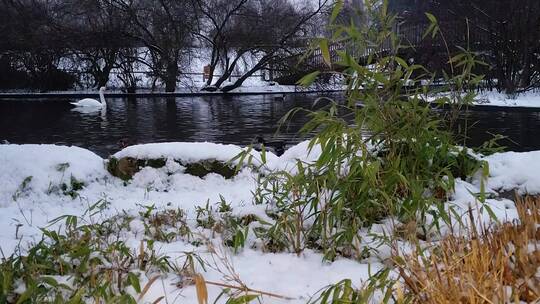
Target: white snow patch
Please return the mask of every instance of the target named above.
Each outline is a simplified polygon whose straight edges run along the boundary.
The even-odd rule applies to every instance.
[[[516,189],[521,194],[540,194],[540,151],[535,151],[522,153],[512,152],[498,153],[484,158],[490,163],[490,177],[488,181],[488,185],[490,189],[507,191]]]
[[[92,152],[82,148],[51,145],[0,145],[0,163],[2,167],[0,171],[0,180],[3,184],[0,188],[0,206],[6,206],[16,196],[24,196],[32,194],[42,197],[53,192],[54,188],[59,186],[63,183],[70,183],[71,177],[86,184],[104,178],[108,175],[102,158]]]
[[[319,144],[314,145],[312,149],[309,148],[310,142],[309,140],[300,143],[290,148],[284,152],[284,154],[279,157],[273,158],[268,158],[267,167],[271,170],[283,170],[292,171],[296,170],[296,165],[297,161],[301,161],[307,163],[312,163],[316,161],[320,156],[322,152]]]
[[[514,97],[510,97],[506,94],[494,92],[484,92],[486,93],[481,93],[476,97],[477,102],[474,104],[481,105],[497,106],[506,107],[540,107],[540,93],[534,92],[528,92],[520,94]]]
[[[473,105],[478,106],[486,106],[509,107],[537,108],[540,108],[540,92],[528,92],[519,94],[515,96],[508,96],[507,94],[490,91],[478,93],[476,97],[474,98]],[[443,97],[447,97],[450,95],[447,93],[443,93],[432,96],[429,96],[424,99],[428,102],[435,102],[439,99]],[[422,96],[419,97],[423,98]]]
[[[196,162],[209,159],[225,162],[230,161],[246,149],[235,145],[218,144],[206,142],[191,143],[185,142],[172,142],[170,143],[156,143],[130,146],[113,155],[116,158],[131,157],[138,159],[158,159],[162,158],[182,161],[188,163]],[[259,161],[261,158],[260,153],[256,151],[251,151],[255,161]],[[267,160],[273,160],[278,157],[268,151],[266,156]]]

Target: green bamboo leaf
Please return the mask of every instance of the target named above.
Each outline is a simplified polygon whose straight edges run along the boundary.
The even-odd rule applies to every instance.
[[[259,296],[258,295],[246,294],[248,295],[243,295],[239,297],[235,298],[231,298],[225,303],[228,304],[247,304],[253,301],[254,300],[259,298]]]
[[[128,275],[128,280],[130,285],[134,288],[137,293],[141,293],[141,288],[139,278],[134,274],[130,272]]]
[[[425,14],[427,18],[428,18],[431,23],[437,23],[437,19],[433,14],[426,12]]]
[[[43,277],[39,279],[45,283],[52,287],[56,287],[55,288],[59,286],[59,284],[54,278],[50,277]]]
[[[331,59],[328,44],[328,40],[326,39],[322,39],[320,40],[319,41],[319,47],[320,47],[323,59],[328,66],[331,67],[332,63],[331,64]]]
[[[34,288],[29,288],[22,294],[16,303],[17,304],[21,304],[30,299],[34,291]]]
[[[310,86],[316,79],[320,74],[320,71],[315,71],[305,76],[296,83],[300,85],[306,87]]]
[[[332,11],[330,21],[330,23],[333,23],[342,10],[344,3],[344,1],[342,0],[337,0],[335,4]]]
[[[85,289],[84,288],[80,288],[73,297],[69,300],[68,304],[78,304],[82,303],[82,298],[85,291]]]
[[[396,57],[395,56],[395,61],[401,66],[406,69],[410,68],[409,67],[409,66],[402,58]]]
[[[485,203],[482,207],[486,210],[491,219],[497,222],[499,222],[497,215],[495,214],[491,207],[486,204]]]

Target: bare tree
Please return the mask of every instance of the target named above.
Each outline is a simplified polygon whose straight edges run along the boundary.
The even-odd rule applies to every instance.
[[[176,85],[179,73],[179,63],[182,56],[191,46],[191,36],[194,17],[192,6],[190,1],[165,0],[149,1],[141,0],[137,1],[129,0],[109,0],[129,16],[134,31],[127,33],[139,41],[152,53],[152,63],[147,63],[154,74],[163,81],[167,92],[174,92],[176,89]]]
[[[68,32],[60,20],[64,12],[60,2],[49,0],[1,0],[3,13],[7,18],[2,28],[6,35],[0,45],[3,55],[11,59],[11,68],[16,74],[25,73],[28,87],[44,91],[52,89],[71,89],[74,85],[76,78],[60,68],[61,59],[65,56],[67,49],[65,43]]]
[[[226,62],[229,57],[228,54],[231,48],[232,38],[231,25],[236,22],[235,19],[240,17],[240,14],[246,4],[250,0],[192,0],[197,14],[197,26],[194,33],[196,37],[200,37],[204,45],[211,47],[210,66],[209,75],[206,83],[208,87],[213,83],[215,69],[223,58]],[[228,63],[225,63],[225,69],[228,69]]]
[[[104,86],[108,83],[111,72],[116,66],[121,48],[129,47],[134,45],[134,41],[125,35],[128,30],[129,23],[128,16],[121,11],[116,7],[105,1],[97,0],[64,0],[63,5],[67,12],[64,16],[63,24],[70,24],[71,33],[72,38],[66,41],[72,53],[83,70],[82,72],[91,75],[93,79],[93,87],[99,87]]]
[[[225,92],[232,90],[242,85],[244,81],[262,69],[270,62],[280,56],[286,56],[290,57],[293,53],[305,51],[307,33],[311,32],[310,25],[330,4],[331,0],[322,0],[316,5],[313,1],[265,0],[237,0],[233,1],[217,0],[193,0],[197,5],[198,11],[201,16],[197,34],[213,49],[210,60],[210,77],[206,84],[211,86],[204,89],[220,89]],[[232,84],[224,85],[247,57],[252,62],[244,73]],[[214,73],[218,64],[221,64],[222,75],[213,83]]]
[[[251,39],[241,40],[245,43],[252,46],[251,54],[255,60],[255,64],[233,83],[222,88],[222,91],[227,92],[239,87],[243,84],[243,82],[257,72],[264,68],[270,61],[275,60],[280,57],[289,57],[305,51],[304,49],[311,22],[316,21],[316,16],[324,12],[333,1],[327,0],[322,0],[315,4],[311,1],[306,1],[302,3],[299,1],[275,0],[277,1],[265,0],[257,0],[250,5],[244,17],[237,27],[240,32]]]
[[[119,78],[130,92],[136,89],[140,80],[135,74],[141,65],[153,79],[153,88],[159,80],[168,92],[175,91],[178,78],[182,70],[181,65],[188,53],[192,53],[195,47],[207,47],[209,54],[210,76],[206,83],[226,92],[238,87],[247,79],[270,64],[284,58],[292,58],[306,50],[307,42],[321,26],[316,26],[333,0],[118,0],[0,0],[0,4],[4,4],[0,14],[7,22],[0,24],[0,31],[7,39],[0,40],[1,56],[17,62],[15,69],[19,68],[31,78],[42,79],[36,75],[48,75],[69,72],[81,79],[93,79],[91,86],[103,86],[108,82],[112,71],[119,70]],[[227,83],[234,73],[243,73],[232,83]],[[219,67],[222,72],[218,78],[215,72]]]

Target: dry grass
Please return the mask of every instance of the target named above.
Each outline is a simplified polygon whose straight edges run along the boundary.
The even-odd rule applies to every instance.
[[[513,223],[507,223],[491,229],[474,227],[467,237],[448,236],[435,248],[406,257],[397,259],[399,272],[404,281],[408,295],[417,303],[540,303],[540,198],[518,198],[517,203],[520,220]]]

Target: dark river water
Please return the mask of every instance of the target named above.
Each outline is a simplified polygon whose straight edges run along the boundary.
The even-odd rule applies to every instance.
[[[262,136],[268,141],[283,141],[290,146],[302,140],[297,133],[307,119],[305,115],[297,115],[276,135],[278,122],[288,111],[296,107],[312,108],[316,95],[292,95],[281,99],[271,95],[258,95],[217,97],[144,98],[131,99],[123,98],[108,98],[107,112],[79,113],[68,103],[76,99],[19,100],[0,100],[0,141],[6,140],[12,143],[38,143],[75,145],[89,149],[104,157],[121,149],[121,142],[132,144],[156,142],[185,141],[189,142],[202,141],[247,145],[253,142],[255,137]],[[509,139],[502,142],[510,150],[519,151],[540,150],[540,110],[514,110],[510,109],[488,110],[477,109],[461,114],[461,123],[466,117],[469,127],[467,145],[476,146],[489,139],[495,134],[506,135]]]

